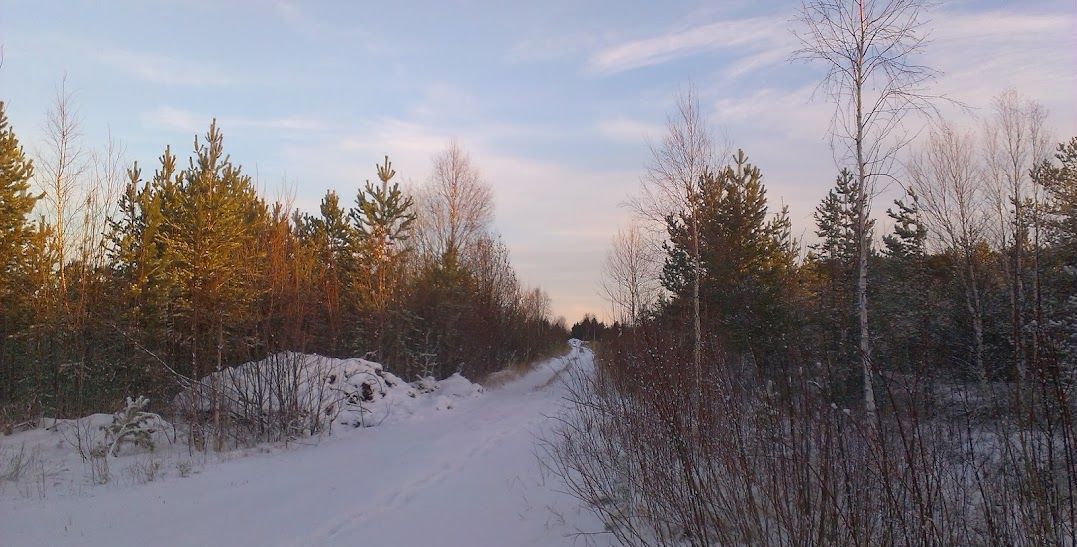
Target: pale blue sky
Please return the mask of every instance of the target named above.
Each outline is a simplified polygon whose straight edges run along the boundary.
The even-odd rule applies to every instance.
[[[312,211],[329,187],[350,197],[384,153],[390,155],[403,181],[418,184],[428,176],[431,156],[454,137],[468,150],[497,194],[497,229],[505,236],[523,280],[549,290],[557,313],[574,321],[586,311],[606,313],[596,288],[608,239],[630,216],[619,204],[636,189],[648,157],[647,140],[659,137],[675,91],[691,80],[711,121],[735,146],[742,147],[763,170],[773,202],[790,204],[797,232],[810,231],[810,212],[831,183],[836,169],[825,133],[832,107],[811,97],[819,70],[785,61],[795,44],[789,30],[796,2],[576,2],[415,2],[157,1],[61,2],[0,0],[0,42],[5,50],[0,89],[17,132],[30,150],[37,149],[45,112],[64,73],[78,100],[87,145],[101,145],[108,130],[126,146],[126,158],[150,166],[167,143],[184,154],[215,115],[225,132],[226,149],[253,174],[271,197],[288,187],[302,208]],[[1077,134],[1077,19],[1073,0],[945,2],[933,13],[934,40],[924,61],[944,71],[936,89],[983,111],[997,92],[1012,87],[1050,108],[1050,126],[1058,139]]]

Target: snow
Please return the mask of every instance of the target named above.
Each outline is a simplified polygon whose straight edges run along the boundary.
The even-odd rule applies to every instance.
[[[560,490],[559,480],[544,471],[536,444],[562,408],[563,385],[556,380],[566,367],[592,367],[592,354],[575,341],[568,355],[538,364],[530,373],[502,387],[484,391],[458,375],[438,383],[432,393],[398,402],[391,418],[376,427],[354,429],[334,426],[333,434],[307,446],[266,445],[226,460],[195,461],[196,471],[184,478],[165,464],[167,474],[151,482],[92,486],[0,490],[0,545],[345,545],[386,546],[406,545],[477,546],[546,545],[609,545],[612,540],[594,513]],[[47,432],[38,430],[0,438],[0,449],[11,449],[12,440],[47,437]],[[40,459],[42,467],[55,464],[54,453]]]
[[[381,364],[359,358],[341,359],[291,352],[283,352],[259,361],[246,363],[205,377],[201,381],[202,386],[220,386],[222,409],[240,415],[254,413],[266,416],[285,408],[296,408],[305,414],[301,418],[314,429],[320,430],[330,422],[353,426],[379,425],[397,413],[407,415],[415,411],[418,394],[439,389],[443,382],[424,379],[416,388],[384,369]],[[198,407],[207,414],[212,411],[215,399],[207,394],[200,398],[193,388],[178,395],[174,403],[177,408]],[[457,375],[447,380],[459,391],[461,381],[472,388],[479,387]],[[274,388],[284,386],[283,390]]]

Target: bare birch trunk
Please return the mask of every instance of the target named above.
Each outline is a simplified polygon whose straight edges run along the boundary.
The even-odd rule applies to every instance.
[[[868,232],[868,203],[867,168],[864,150],[865,126],[862,89],[864,84],[863,66],[866,55],[865,46],[865,25],[863,0],[858,2],[860,23],[860,34],[857,39],[857,63],[855,63],[855,98],[856,134],[855,141],[858,176],[857,226],[858,232],[858,268],[857,295],[858,318],[860,334],[859,347],[864,386],[864,397],[865,411],[870,414],[874,414],[876,410],[871,355],[870,334],[868,318],[867,278],[868,272],[868,255],[871,243]]]

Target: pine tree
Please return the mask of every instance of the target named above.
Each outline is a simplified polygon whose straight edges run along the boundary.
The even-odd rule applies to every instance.
[[[330,189],[323,198],[320,205],[320,216],[309,218],[308,246],[313,247],[319,263],[319,303],[324,319],[325,331],[321,349],[331,355],[341,355],[344,350],[345,332],[350,330],[345,324],[346,317],[354,316],[353,299],[347,297],[356,267],[356,261],[352,253],[356,237],[353,226],[349,223],[347,213],[341,206],[339,196]]]
[[[1053,346],[1057,347],[1059,361],[1070,373],[1077,368],[1077,136],[1058,145],[1054,162],[1044,161],[1033,170],[1032,179],[1047,191],[1046,217],[1047,241],[1050,246],[1046,253],[1047,266],[1043,282],[1037,284],[1049,288],[1037,300],[1043,302],[1036,307],[1046,308],[1042,312]]]
[[[927,233],[927,228],[920,214],[918,196],[910,188],[907,192],[909,202],[899,199],[894,201],[896,209],[887,209],[887,215],[895,222],[894,233],[883,237],[886,255],[893,258],[902,259],[921,257],[925,254]]]
[[[415,314],[416,322],[412,338],[411,361],[416,364],[431,361],[437,364],[432,371],[424,371],[440,378],[462,370],[470,357],[468,350],[468,335],[461,327],[461,323],[471,308],[474,292],[474,281],[472,275],[462,264],[455,248],[448,247],[440,260],[428,262],[411,290],[409,308]]]
[[[17,381],[23,379],[23,375],[17,370],[13,348],[9,344],[10,335],[26,325],[23,317],[31,292],[27,275],[34,257],[34,242],[45,232],[36,230],[27,220],[38,198],[30,192],[30,180],[33,174],[33,164],[26,155],[7,119],[4,102],[0,101],[0,400],[13,402]]]
[[[699,221],[700,267],[702,271],[701,297],[705,308],[704,316],[717,322],[717,330],[734,349],[751,353],[760,361],[765,352],[782,348],[778,333],[784,332],[787,310],[782,292],[788,287],[794,271],[794,251],[787,211],[774,216],[769,213],[761,171],[749,163],[743,151],[738,151],[731,164],[714,173],[705,173],[700,180],[699,211],[691,215],[684,213],[667,219],[669,241],[666,246],[667,257],[663,270],[663,285],[684,301],[694,273],[688,224],[693,218]]]
[[[401,252],[400,246],[409,239],[412,226],[416,218],[413,208],[413,199],[402,192],[398,183],[389,184],[396,173],[386,155],[384,164],[376,166],[381,186],[375,186],[367,180],[364,187],[358,194],[356,200],[356,208],[349,212],[349,216],[359,234],[359,239],[366,245],[364,251],[376,262],[390,259],[392,255]]]
[[[397,183],[389,183],[396,174],[387,155],[383,164],[377,166],[377,174],[381,184],[377,186],[368,181],[357,195],[355,208],[348,212],[354,231],[358,267],[356,271],[353,285],[361,312],[368,319],[359,337],[369,348],[380,351],[385,343],[386,324],[389,320],[388,313],[393,302],[397,301],[402,284],[400,279],[406,243],[410,236],[412,226],[416,219],[412,198],[404,194]]]
[[[26,221],[39,197],[30,193],[30,180],[33,174],[33,163],[26,155],[7,119],[4,102],[0,101],[0,300],[8,292],[14,270],[21,259],[26,244],[32,233],[32,226]]]
[[[175,191],[163,192],[161,209],[164,220],[157,240],[161,247],[163,282],[167,285],[176,318],[172,325],[172,337],[189,357],[188,373],[196,378],[250,356],[252,348],[249,341],[256,318],[254,307],[265,288],[259,285],[265,256],[260,237],[268,215],[265,203],[259,198],[250,178],[223,153],[223,135],[213,121],[203,142],[195,138],[195,156],[190,160],[188,168],[176,175]],[[217,437],[218,449],[222,439]],[[218,393],[214,393],[216,407]]]
[[[928,331],[932,313],[929,304],[931,286],[926,260],[926,243],[928,230],[920,212],[919,199],[914,190],[908,189],[905,199],[895,199],[893,208],[887,209],[887,214],[894,222],[893,233],[883,236],[884,250],[878,270],[880,281],[875,299],[879,310],[874,319],[878,332],[885,332],[889,336],[881,337],[878,352],[880,356],[897,367],[908,368],[922,363],[927,350]]]
[[[160,166],[151,181],[143,181],[137,161],[127,172],[128,179],[113,216],[108,220],[108,257],[114,274],[123,284],[123,297],[128,306],[126,311],[129,319],[147,335],[147,342],[160,339],[161,333],[155,327],[160,326],[165,305],[160,280],[163,268],[159,235],[164,218],[161,210],[162,200],[175,194],[176,157],[167,147],[159,159]]]
[[[831,389],[838,393],[845,393],[854,388],[859,379],[855,365],[858,359],[857,346],[857,326],[855,294],[858,250],[857,224],[858,186],[852,172],[844,168],[836,178],[834,186],[813,213],[816,224],[815,234],[820,240],[809,246],[810,251],[804,269],[815,301],[810,318],[810,332],[823,352],[821,360],[828,367]]]
[[[835,184],[813,214],[817,227],[815,232],[821,241],[809,246],[816,258],[822,262],[851,269],[856,257],[857,239],[855,235],[857,192],[853,174],[849,170],[843,169],[837,178]]]

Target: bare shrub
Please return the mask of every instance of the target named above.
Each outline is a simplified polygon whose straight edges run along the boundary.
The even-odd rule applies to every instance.
[[[821,388],[823,372],[813,367],[790,367],[781,374],[764,376],[753,367],[709,349],[702,405],[694,406],[691,350],[658,329],[643,328],[605,344],[596,373],[578,373],[570,383],[570,407],[556,436],[545,445],[555,469],[575,496],[591,505],[623,545],[673,545],[758,544],[781,545],[953,545],[986,544],[1027,545],[1074,544],[1074,476],[1072,409],[1063,396],[1048,389],[1009,390],[1010,406],[1004,416],[976,422],[976,401],[992,403],[1008,393],[983,394],[981,384],[959,386],[960,414],[935,415],[936,383],[922,376],[883,375],[879,410],[874,415],[842,408],[829,400]]]
[[[34,460],[38,458],[40,452],[36,449],[29,452],[24,444],[20,444],[18,449],[12,449],[0,448],[0,481],[18,481],[30,468]]]
[[[136,484],[144,484],[155,481],[161,469],[161,464],[160,460],[151,457],[149,458],[140,458],[126,468],[127,473]]]
[[[185,478],[189,477],[193,471],[193,466],[191,461],[187,460],[182,460],[177,462],[176,463],[176,468],[178,473],[180,477]]]
[[[101,445],[100,449],[93,451],[90,455],[89,460],[91,481],[95,484],[103,485],[108,483],[111,479],[109,464],[109,458]]]

